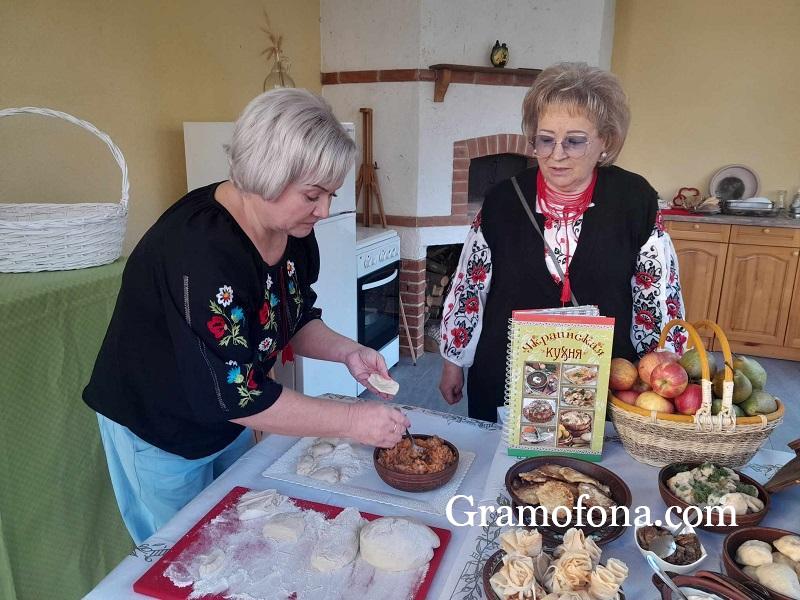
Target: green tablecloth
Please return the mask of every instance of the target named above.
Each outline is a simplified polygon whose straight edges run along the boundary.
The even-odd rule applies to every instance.
[[[0,275],[0,511],[0,597],[4,600],[37,600],[45,598],[78,598],[94,587],[133,547],[116,506],[99,435],[95,413],[84,404],[80,395],[89,377],[108,324],[119,288],[124,259],[110,265],[73,271]]]

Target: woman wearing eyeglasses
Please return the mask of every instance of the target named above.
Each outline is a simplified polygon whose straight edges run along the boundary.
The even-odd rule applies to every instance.
[[[463,398],[464,368],[469,367],[468,383],[469,417],[495,422],[497,407],[503,404],[509,320],[512,310],[550,308],[571,305],[573,296],[580,305],[597,305],[602,315],[615,317],[613,355],[633,361],[656,346],[664,323],[683,314],[677,260],[672,243],[657,217],[657,193],[643,177],[612,165],[622,150],[629,123],[629,110],[624,92],[614,74],[581,63],[561,63],[543,70],[523,100],[523,131],[533,147],[537,165],[516,176],[519,192],[509,179],[489,190],[468,234],[450,291],[444,305],[440,350],[445,360],[439,387],[444,399],[451,405]],[[680,348],[685,340],[680,333],[671,333],[670,346]],[[538,234],[521,201],[526,202],[543,235]]]

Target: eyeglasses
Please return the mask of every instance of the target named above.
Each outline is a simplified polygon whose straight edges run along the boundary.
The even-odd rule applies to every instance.
[[[566,155],[571,158],[581,158],[586,154],[590,141],[586,136],[578,135],[567,135],[560,143],[563,150]],[[548,158],[553,153],[557,143],[555,137],[548,135],[540,134],[534,136],[530,142],[534,147],[536,156],[540,158]]]

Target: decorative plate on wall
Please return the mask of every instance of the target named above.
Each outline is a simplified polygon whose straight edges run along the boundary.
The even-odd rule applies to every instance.
[[[758,192],[760,183],[758,176],[755,171],[744,165],[734,164],[722,167],[711,177],[709,189],[710,194],[722,200],[737,200],[755,197]]]

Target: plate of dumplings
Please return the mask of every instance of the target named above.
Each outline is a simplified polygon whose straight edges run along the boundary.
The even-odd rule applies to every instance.
[[[741,582],[755,581],[768,589],[773,600],[800,600],[800,534],[782,529],[763,527],[746,527],[729,534],[723,542],[722,558],[727,575]]]

